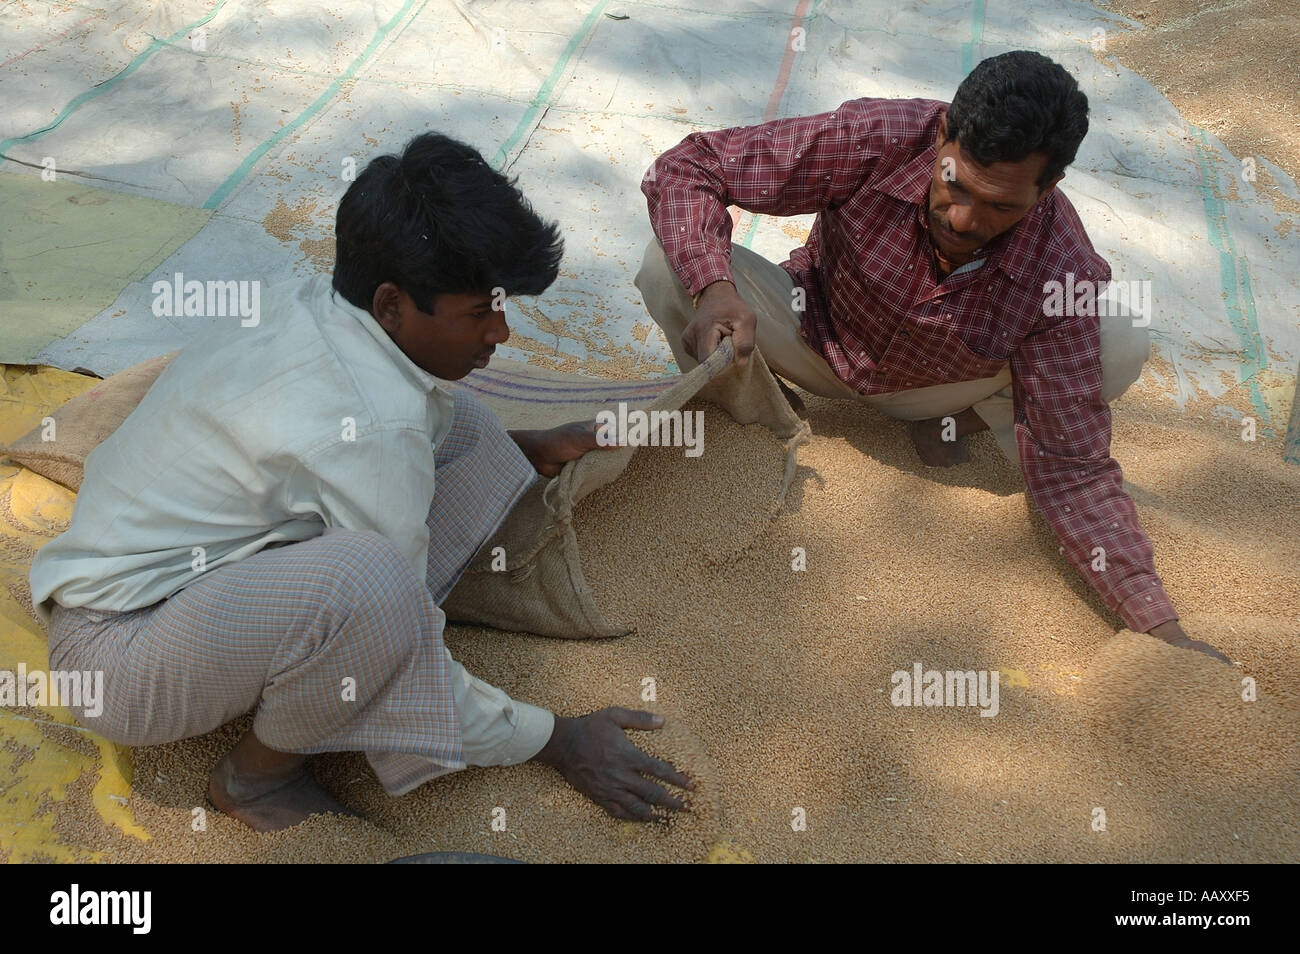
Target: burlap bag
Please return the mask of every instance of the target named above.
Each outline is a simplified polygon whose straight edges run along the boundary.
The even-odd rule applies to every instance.
[[[518,503],[501,529],[482,547],[442,606],[449,620],[486,624],[500,629],[566,638],[610,637],[626,634],[629,628],[607,620],[596,605],[583,574],[573,522],[574,507],[593,491],[619,478],[637,449],[632,446],[592,453],[567,465],[554,480],[536,482]],[[600,403],[575,404],[552,397],[547,403],[549,419],[530,426],[547,426],[567,420],[594,418],[597,411],[623,399],[631,409],[671,411],[695,397],[719,405],[741,424],[762,424],[786,445],[785,470],[776,504],[782,502],[795,473],[797,447],[809,441],[809,426],[793,413],[758,351],[743,368],[732,365],[732,344],[727,338],[708,360],[686,374],[666,380],[662,392],[651,399],[610,391]],[[511,428],[517,398],[479,394]],[[506,571],[492,569],[493,551],[501,546],[506,556]],[[592,387],[592,381],[565,374],[567,388]]]
[[[53,440],[45,440],[46,427],[40,424],[8,446],[0,445],[0,453],[38,474],[77,492],[82,482],[86,457],[116,429],[136,407],[177,351],[173,351],[144,361],[107,378],[66,403],[49,415],[53,420]]]
[[[535,481],[492,539],[483,546],[442,607],[449,619],[563,638],[610,637],[628,632],[602,615],[583,576],[572,519],[575,506],[593,491],[619,478],[636,451],[632,446],[590,454],[567,465],[556,479]],[[672,411],[696,397],[719,405],[741,424],[762,424],[787,445],[785,471],[775,505],[782,501],[795,472],[797,447],[808,441],[809,429],[791,410],[758,352],[744,367],[733,366],[731,341],[727,340],[706,362],[686,374],[659,379],[611,381],[558,372],[499,359],[450,387],[467,389],[495,411],[508,429],[541,429],[576,420],[592,420],[600,410],[626,403],[629,410]],[[78,491],[86,458],[134,409],[176,352],[146,360],[101,382],[53,412],[57,441],[44,442],[40,425],[1,452],[45,477]],[[504,547],[506,570],[492,570],[494,548]]]

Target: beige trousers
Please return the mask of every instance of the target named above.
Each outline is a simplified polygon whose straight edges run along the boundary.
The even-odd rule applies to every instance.
[[[1010,366],[1005,364],[996,377],[924,387],[886,394],[860,395],[838,378],[823,357],[807,345],[800,335],[800,313],[794,308],[793,281],[785,270],[744,246],[732,245],[732,268],[737,290],[757,315],[756,343],[769,367],[778,375],[805,390],[820,396],[861,400],[891,417],[906,420],[921,420],[957,414],[970,407],[987,423],[1009,460],[1020,460],[1015,438]],[[691,296],[670,267],[657,239],[649,242],[635,283],[651,316],[661,328],[683,372],[699,363],[686,353],[680,337],[695,315]],[[1151,350],[1147,328],[1134,327],[1127,316],[1102,317],[1101,322],[1102,396],[1109,404],[1121,395],[1138,379]]]

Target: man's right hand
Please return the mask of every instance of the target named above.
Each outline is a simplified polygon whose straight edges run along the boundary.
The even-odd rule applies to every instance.
[[[664,718],[648,712],[612,707],[578,718],[555,717],[555,728],[547,745],[533,758],[558,769],[569,783],[614,817],[627,820],[648,821],[655,818],[655,806],[676,810],[688,809],[684,803],[644,776],[651,776],[686,790],[693,790],[694,784],[667,762],[650,757],[630,742],[623,730],[629,728],[648,730],[661,728]]]
[[[732,337],[736,356],[736,363],[742,365],[747,361],[755,346],[756,315],[739,295],[733,282],[724,280],[709,284],[700,296],[696,316],[682,333],[682,343],[687,352],[699,362],[708,358],[726,336]]]

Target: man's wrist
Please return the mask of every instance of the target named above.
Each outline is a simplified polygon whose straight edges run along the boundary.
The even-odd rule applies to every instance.
[[[738,292],[734,283],[727,279],[720,279],[709,284],[693,297],[693,305],[697,310],[706,297],[715,297],[719,293],[729,296],[737,296]]]
[[[1170,643],[1189,639],[1177,620],[1169,620],[1151,628],[1148,632],[1149,635]]]
[[[554,727],[550,738],[540,751],[533,757],[535,761],[555,767],[559,766],[564,760],[569,749],[573,726],[575,721],[572,717],[554,716]]]
[[[507,431],[508,435],[520,449],[529,462],[536,468],[539,445],[539,439],[541,432],[537,430],[525,430],[520,429]]]

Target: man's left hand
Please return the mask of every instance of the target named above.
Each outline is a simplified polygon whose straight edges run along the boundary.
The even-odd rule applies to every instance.
[[[1191,639],[1175,619],[1158,625],[1149,631],[1149,635],[1164,641],[1175,647],[1199,651],[1225,663],[1231,662],[1227,657],[1210,645],[1202,641]]]
[[[547,477],[553,477],[559,474],[565,464],[597,448],[605,449],[606,445],[598,444],[596,438],[597,423],[593,421],[576,421],[545,430],[517,430],[508,432],[540,475]]]

